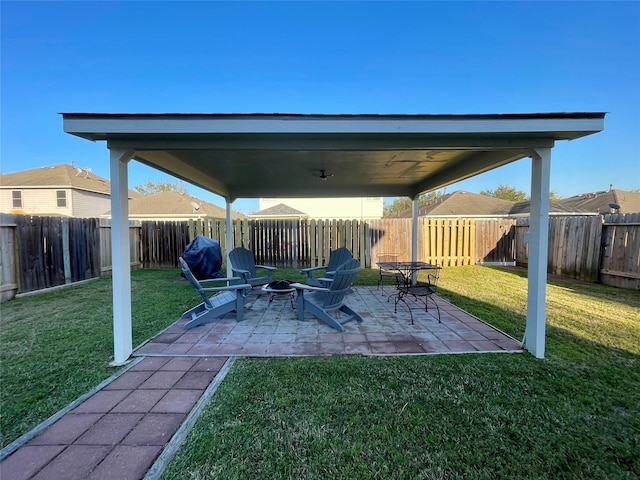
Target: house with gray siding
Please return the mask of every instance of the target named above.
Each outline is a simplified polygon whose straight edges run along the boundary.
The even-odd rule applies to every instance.
[[[70,164],[59,164],[44,167],[5,174],[0,174],[0,212],[5,213],[35,215],[40,216],[62,216],[88,218],[100,216],[110,209],[110,182],[106,179],[95,174],[89,169],[83,169]],[[130,192],[130,196],[136,196],[136,192]]]

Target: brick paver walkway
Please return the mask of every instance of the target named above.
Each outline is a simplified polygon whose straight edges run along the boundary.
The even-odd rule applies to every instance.
[[[0,465],[0,480],[73,480],[77,479],[114,480],[135,480],[143,478],[164,447],[223,366],[228,358],[164,357],[151,357],[143,359],[61,418],[5,459]]]

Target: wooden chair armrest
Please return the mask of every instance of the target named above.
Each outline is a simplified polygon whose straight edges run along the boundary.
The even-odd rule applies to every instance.
[[[242,280],[242,278],[240,277],[222,277],[218,278],[212,279],[199,280],[200,284],[210,283],[215,282],[237,282]]]
[[[248,270],[241,269],[233,267],[232,266],[232,271],[235,272],[236,272],[242,275],[250,273]]]
[[[256,268],[262,268],[268,270],[273,271],[277,270],[277,267],[261,265],[255,265]]]
[[[298,290],[319,291],[331,291],[327,288],[321,287],[317,287],[309,285],[297,283],[294,283],[290,285],[290,286]]]
[[[250,289],[252,285],[248,284],[233,284],[235,285],[230,285],[222,287],[215,287],[203,288],[202,291],[207,292],[227,291],[230,290],[239,290]]]
[[[326,269],[326,266],[318,266],[314,267],[311,267],[303,269],[300,270],[300,273],[310,273],[318,270],[325,269]]]

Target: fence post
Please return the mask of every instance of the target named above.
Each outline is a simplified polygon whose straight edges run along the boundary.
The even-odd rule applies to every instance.
[[[71,267],[69,247],[69,218],[62,218],[62,234],[63,252],[64,274],[65,282],[66,284],[71,283]]]

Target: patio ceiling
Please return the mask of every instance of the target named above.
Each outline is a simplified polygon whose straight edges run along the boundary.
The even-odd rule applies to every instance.
[[[575,113],[480,115],[307,115],[285,114],[115,114],[63,113],[64,132],[94,141],[106,141],[108,148],[133,151],[133,159],[220,195],[232,201],[238,198],[285,197],[413,196],[451,184],[528,156],[534,148],[552,148],[556,140],[569,140],[602,131],[605,113]],[[321,170],[329,176],[325,181],[319,177]]]

